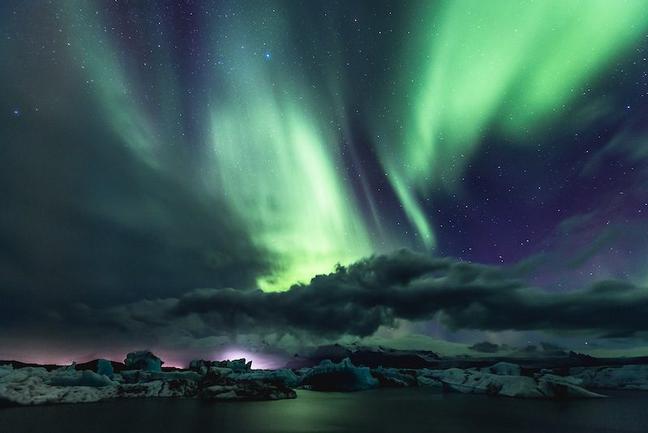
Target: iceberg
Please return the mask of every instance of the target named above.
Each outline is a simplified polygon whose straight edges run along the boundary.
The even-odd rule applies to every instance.
[[[214,368],[224,368],[229,369],[234,372],[241,373],[251,371],[252,361],[246,361],[245,357],[240,359],[219,361],[193,360],[190,363],[189,369],[199,372],[203,374],[208,370]]]
[[[421,370],[417,378],[418,384],[422,386],[441,386],[444,390],[465,393],[483,394],[521,398],[542,398],[549,399],[572,398],[596,398],[605,396],[587,390],[581,386],[578,379],[547,374],[540,374],[531,376],[496,374],[470,369],[451,368],[446,370]],[[503,368],[499,367],[494,369],[500,373],[507,371],[510,367]]]
[[[270,383],[252,380],[220,385],[214,385],[204,388],[201,394],[201,398],[209,400],[268,400],[291,399],[296,398],[296,392],[292,389],[278,382]]]
[[[112,386],[117,384],[104,375],[93,372],[89,370],[78,371],[67,369],[65,370],[56,370],[50,374],[45,382],[52,386],[74,386],[97,387]]]
[[[379,383],[377,379],[372,376],[369,367],[355,367],[347,357],[340,362],[336,364],[329,360],[322,360],[319,365],[307,370],[301,381],[301,385],[305,388],[322,391],[355,391],[371,389],[377,387]]]
[[[584,386],[595,388],[608,389],[648,390],[648,365],[637,364],[637,365],[610,366],[598,367],[574,367],[569,370],[570,375],[581,380]]]
[[[156,372],[137,370],[126,370],[121,373],[122,380],[126,383],[140,383],[156,381],[188,380],[195,381],[199,381],[203,376],[197,372],[189,371]]]
[[[98,360],[97,361],[97,374],[103,375],[111,379],[113,378],[114,374],[114,370],[112,364],[109,360],[104,359],[100,359]]]
[[[159,358],[149,351],[138,351],[134,352],[128,353],[124,363],[127,369],[148,371],[155,372],[160,372],[163,361]]]
[[[99,387],[91,386],[60,386],[49,384],[50,374],[44,368],[36,367],[27,367],[19,369],[12,369],[2,368],[0,380],[0,400],[10,404],[27,405],[62,403],[96,402],[112,396],[116,387],[112,386]],[[61,375],[61,372],[52,372],[56,375]]]
[[[239,374],[235,376],[236,380],[242,381],[251,380],[258,380],[272,382],[279,382],[288,387],[293,388],[299,386],[300,380],[296,374],[291,369],[280,369],[278,370],[257,370],[246,373]]]
[[[395,368],[387,368],[379,367],[371,370],[371,374],[379,381],[381,387],[407,387],[416,385],[417,379],[414,374],[407,374],[402,370]]]

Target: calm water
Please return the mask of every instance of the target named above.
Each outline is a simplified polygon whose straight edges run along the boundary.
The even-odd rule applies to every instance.
[[[131,432],[146,433],[187,432],[274,432],[278,433],[337,432],[405,433],[428,432],[452,433],[457,432],[501,433],[510,432],[522,433],[529,432],[547,433],[572,432],[594,433],[601,432],[648,432],[648,393],[632,392],[619,392],[604,400],[586,400],[566,402],[532,401],[454,394],[437,394],[425,389],[388,389],[367,392],[346,394],[299,391],[297,399],[272,402],[228,403],[210,403],[197,400],[125,400],[92,404],[0,409],[0,432],[75,433]]]

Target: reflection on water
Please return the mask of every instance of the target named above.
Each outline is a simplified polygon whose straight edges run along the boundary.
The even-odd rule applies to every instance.
[[[197,400],[124,400],[92,404],[0,409],[0,432],[24,433],[55,433],[122,432],[135,431],[139,433],[192,432],[274,432],[279,433],[306,432],[407,432],[411,433],[422,432],[538,433],[581,432],[595,433],[610,432],[647,432],[648,428],[648,412],[644,409],[648,401],[648,393],[634,392],[616,392],[609,399],[560,402],[523,400],[454,394],[440,394],[424,389],[388,389],[359,393],[323,393],[299,391],[297,399],[272,402],[228,403],[205,402]]]

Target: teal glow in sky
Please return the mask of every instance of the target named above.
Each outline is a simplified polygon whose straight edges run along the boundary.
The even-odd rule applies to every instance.
[[[131,150],[153,167],[158,164],[158,148],[163,136],[160,132],[156,132],[145,110],[145,106],[136,94],[135,84],[128,74],[125,66],[125,59],[121,58],[112,38],[105,30],[105,24],[99,20],[88,5],[81,1],[73,0],[65,3],[64,15],[60,18],[65,24],[67,45],[74,61],[87,85],[96,89],[97,102],[104,111],[106,120]],[[164,87],[171,93],[172,88]]]

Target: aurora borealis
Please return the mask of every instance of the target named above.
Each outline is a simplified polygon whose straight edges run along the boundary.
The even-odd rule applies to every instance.
[[[328,116],[315,103],[319,95],[311,95],[308,84],[298,74],[290,80],[281,80],[281,75],[287,73],[284,67],[275,68],[270,48],[280,46],[288,54],[290,40],[275,40],[282,32],[281,17],[272,18],[267,30],[249,35],[238,35],[236,31],[246,25],[237,17],[233,17],[220,34],[213,35],[215,49],[225,57],[233,60],[234,69],[215,76],[217,93],[210,95],[211,120],[210,125],[211,165],[207,170],[215,174],[205,181],[216,186],[249,227],[255,241],[277,256],[277,275],[271,275],[261,282],[263,287],[285,289],[295,282],[331,269],[336,262],[349,262],[371,253],[372,248],[347,181],[339,177],[337,169],[341,164],[335,129],[323,122]],[[245,46],[257,47],[258,53],[250,55]],[[273,12],[261,10],[261,17]]]
[[[390,141],[384,144],[386,165],[405,210],[427,246],[433,246],[433,229],[410,190],[416,189],[424,199],[436,183],[452,189],[485,135],[511,136],[515,146],[528,145],[540,130],[571,103],[576,89],[588,87],[600,73],[646,31],[646,22],[636,18],[645,13],[642,2],[620,2],[613,4],[607,1],[579,2],[521,2],[467,3],[459,1],[441,3],[415,13],[421,17],[412,28],[413,36],[405,41],[405,64],[409,65],[400,81],[406,83],[402,93],[390,103],[395,107],[403,107],[403,112],[397,114],[402,121],[402,131],[385,131]]]
[[[515,287],[510,300],[518,309],[542,316],[530,293],[547,303],[546,314],[565,308],[578,310],[580,292],[582,310],[594,314],[601,298],[624,305],[636,298],[636,314],[642,314],[648,253],[648,8],[643,0],[338,2],[326,1],[63,1],[24,2],[11,0],[0,5],[2,107],[0,157],[0,276],[0,326],[10,331],[3,342],[27,353],[31,344],[76,336],[75,350],[101,350],[91,341],[103,334],[111,350],[139,343],[170,352],[211,350],[228,339],[283,343],[355,337],[420,335],[461,342],[551,340],[577,345],[596,341],[602,348],[648,346],[631,317],[622,326],[556,316],[555,326],[538,318],[489,321],[505,310],[498,291]],[[488,287],[472,301],[486,312],[474,319],[445,293],[450,288],[417,273],[420,268],[448,271],[441,277],[456,283],[457,297],[469,305],[475,276]],[[424,311],[409,309],[409,288],[432,294]],[[394,279],[382,266],[414,273]],[[621,287],[622,300],[608,294],[602,287]],[[372,297],[364,291],[377,281],[384,282]],[[414,256],[393,252],[405,248]],[[321,324],[336,319],[336,327]]]

